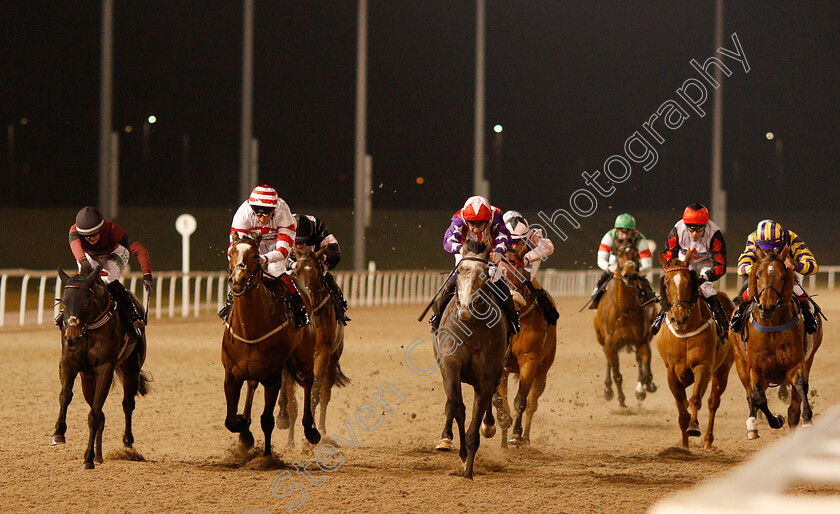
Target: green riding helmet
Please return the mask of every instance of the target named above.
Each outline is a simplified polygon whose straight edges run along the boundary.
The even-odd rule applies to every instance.
[[[619,229],[631,229],[635,230],[636,226],[635,218],[632,215],[625,213],[618,215],[615,221],[614,228]]]

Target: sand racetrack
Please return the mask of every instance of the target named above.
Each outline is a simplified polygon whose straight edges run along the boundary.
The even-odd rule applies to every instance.
[[[398,512],[444,510],[450,511],[642,512],[659,499],[722,473],[789,432],[786,428],[773,432],[762,422],[760,439],[748,442],[744,436],[746,409],[744,392],[734,368],[717,417],[715,449],[704,451],[701,438],[692,439],[690,451],[680,449],[675,405],[666,384],[662,360],[654,348],[653,374],[659,390],[640,403],[632,394],[637,370],[631,354],[620,355],[628,407],[624,409],[602,397],[605,360],[591,328],[592,312],[576,313],[584,298],[561,299],[557,357],[533,424],[531,448],[501,450],[499,437],[481,440],[475,481],[462,480],[458,454],[434,452],[442,427],[444,401],[439,372],[419,377],[403,365],[404,348],[417,338],[428,338],[428,324],[415,321],[421,307],[352,308],[347,330],[343,369],[353,381],[348,387],[334,390],[328,418],[328,433],[349,438],[344,422],[352,424],[360,447],[340,446],[342,465],[330,474],[317,468],[311,450],[302,450],[300,425],[295,449],[286,449],[286,431],[274,431],[274,460],[242,457],[235,450],[236,437],[224,428],[223,370],[219,358],[222,326],[218,318],[151,320],[146,367],[154,378],[152,393],[138,400],[134,421],[135,447],[146,461],[130,461],[122,451],[122,387],[113,388],[106,404],[105,462],[92,471],[80,469],[87,438],[87,408],[77,379],[74,399],[69,410],[66,446],[48,446],[58,412],[59,333],[56,327],[0,331],[0,503],[6,511],[103,511],[282,512],[298,498],[297,492],[282,498],[272,493],[272,485],[280,473],[291,472],[275,484],[278,493],[296,484],[308,495],[298,511]],[[816,424],[822,413],[840,401],[840,339],[833,324],[840,318],[840,293],[822,292],[818,299],[830,319],[810,377]],[[394,412],[384,412],[379,426],[371,431],[360,430],[353,415],[383,383],[391,383],[405,395],[405,402],[386,392]],[[431,344],[421,344],[413,354],[416,365],[431,366]],[[262,437],[257,416],[262,412],[262,390],[255,399],[254,433],[261,448]],[[309,478],[297,473],[291,463],[312,459]],[[771,389],[771,409],[780,413],[785,410]],[[708,419],[705,400],[699,421],[703,430]],[[465,387],[465,396],[471,409],[471,388]]]

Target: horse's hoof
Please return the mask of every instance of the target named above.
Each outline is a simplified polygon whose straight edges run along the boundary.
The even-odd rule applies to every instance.
[[[802,422],[801,426],[805,428],[813,427],[813,421],[809,419],[810,420],[804,421]]]
[[[134,439],[133,436],[124,436],[123,439],[124,446],[130,448],[133,446]]]
[[[82,469],[95,469],[95,466],[93,462],[84,462],[82,466]]]
[[[640,391],[642,392],[637,391],[635,394],[637,400],[641,401],[645,400],[646,396],[646,392],[644,391]]]
[[[442,451],[447,452],[452,450],[453,448],[452,440],[448,438],[442,438],[437,445],[435,449],[438,451]]]
[[[614,395],[614,393],[612,389],[605,389],[604,392],[604,396],[605,400],[609,401],[613,399]]]
[[[760,436],[757,430],[748,430],[746,433],[746,438],[747,440],[751,440],[758,439]]]
[[[247,431],[240,432],[239,439],[240,444],[247,448],[253,448],[255,441],[253,434],[249,430],[245,430]]]
[[[237,415],[232,419],[226,419],[225,426],[230,432],[235,433],[239,433],[248,428],[250,424],[250,420],[245,418],[241,415]]]
[[[290,418],[287,416],[282,416],[278,415],[275,419],[276,423],[276,428],[281,430],[285,430],[289,429],[290,425]]]
[[[529,437],[523,437],[521,440],[520,446],[530,446],[530,441]]]
[[[782,415],[777,415],[772,417],[775,419],[775,423],[771,422],[772,421],[768,419],[768,423],[772,429],[778,429],[780,428],[784,425],[785,421],[785,417]]]
[[[619,406],[623,408],[625,408],[627,407],[624,398],[619,398]]]
[[[313,445],[318,443],[321,439],[321,436],[318,430],[314,427],[305,427],[304,429],[306,440]]]
[[[102,464],[104,461],[102,457],[100,456],[98,456],[94,458],[94,462],[98,464]]]
[[[657,391],[657,387],[655,383],[651,382],[649,383],[651,384],[646,385],[646,388],[647,392],[653,393]]]
[[[65,444],[65,436],[63,435],[54,435],[51,440],[50,445],[50,446],[54,446],[60,444]]]
[[[496,431],[496,427],[492,425],[487,425],[482,422],[480,430],[482,436],[486,438],[491,438],[495,435]]]
[[[521,446],[522,440],[520,436],[513,434],[515,435],[511,436],[508,440],[508,443],[517,447]]]
[[[694,423],[689,425],[689,426],[686,431],[686,435],[690,437],[697,437],[701,435],[701,432],[699,428],[699,426],[696,422]]]

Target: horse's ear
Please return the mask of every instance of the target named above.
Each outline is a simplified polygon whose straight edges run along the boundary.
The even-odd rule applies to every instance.
[[[260,243],[262,238],[262,234],[258,234],[254,240],[257,246],[259,246]]]
[[[238,243],[241,239],[241,238],[238,232],[235,232],[232,237],[232,243]]]
[[[684,260],[681,264],[681,266],[689,266],[690,263],[692,258],[693,252],[690,248],[686,253],[685,259]]]
[[[95,265],[92,270],[85,278],[85,284],[89,289],[96,281],[98,279],[101,268],[99,264]]]
[[[667,269],[669,264],[662,253],[661,252],[658,256],[660,264],[663,269]]]
[[[66,285],[69,279],[69,276],[64,272],[62,268],[59,267],[57,271],[62,284]]]
[[[755,253],[758,261],[762,260],[766,258],[766,254],[761,248],[756,245],[755,248]]]
[[[755,299],[757,292],[757,270],[760,263],[756,262],[752,266],[748,278],[748,294],[750,299]]]
[[[786,260],[790,253],[790,248],[789,246],[785,246],[779,257],[780,260],[784,262]]]
[[[320,260],[325,253],[327,248],[326,246],[322,248],[321,248],[314,253],[315,258],[318,260]]]

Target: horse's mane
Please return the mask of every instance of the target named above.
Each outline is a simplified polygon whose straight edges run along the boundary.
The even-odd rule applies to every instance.
[[[480,254],[486,251],[487,247],[487,243],[473,240],[467,240],[464,245],[468,253]]]

